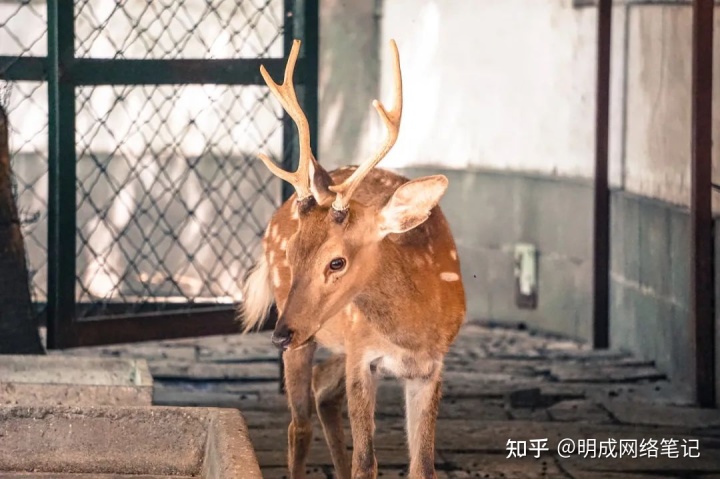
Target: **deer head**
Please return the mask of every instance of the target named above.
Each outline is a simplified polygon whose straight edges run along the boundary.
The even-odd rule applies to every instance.
[[[402,83],[398,49],[395,42],[391,40],[394,68],[394,106],[388,110],[377,99],[372,103],[388,131],[385,140],[373,156],[364,162],[339,184],[317,163],[311,151],[308,122],[297,100],[292,82],[293,72],[301,43],[296,40],[290,53],[282,86],[276,84],[262,66],[261,73],[268,86],[297,125],[299,136],[299,166],[295,173],[285,172],[264,154],[258,155],[272,173],[293,185],[296,192],[294,199],[299,225],[287,242],[285,253],[292,275],[288,296],[275,328],[272,341],[280,348],[300,347],[310,340],[326,321],[353,301],[358,294],[365,292],[380,268],[386,268],[387,248],[392,248],[391,234],[403,234],[424,223],[448,186],[445,176],[431,176],[396,185],[397,189],[383,192],[381,200],[362,203],[352,198],[363,181],[394,145],[398,136],[402,110]]]

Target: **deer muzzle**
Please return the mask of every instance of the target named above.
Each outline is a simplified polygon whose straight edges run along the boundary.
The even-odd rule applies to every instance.
[[[280,318],[277,323],[271,339],[272,343],[279,349],[286,350],[290,344],[292,340],[294,332],[288,327],[286,321],[282,318]]]

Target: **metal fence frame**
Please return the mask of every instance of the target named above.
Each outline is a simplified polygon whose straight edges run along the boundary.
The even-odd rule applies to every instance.
[[[73,0],[47,0],[47,57],[0,56],[0,79],[11,81],[39,81],[48,83],[49,140],[48,147],[49,188],[48,201],[48,265],[47,344],[49,349],[238,332],[236,306],[194,306],[186,310],[84,318],[77,318],[75,293],[76,275],[76,105],[76,88],[82,86],[115,85],[177,85],[181,84],[264,85],[258,66],[264,65],[273,77],[281,79],[285,64],[285,58],[201,59],[113,59],[79,58],[75,57],[75,13]],[[302,54],[296,67],[295,81],[303,92],[301,100],[310,125],[312,148],[317,152],[318,22],[318,0],[283,0],[283,55],[288,56],[294,37],[303,39]],[[295,130],[291,120],[286,113],[283,118],[283,168],[295,170],[297,162]],[[292,188],[283,183],[281,199],[286,200],[292,193]]]
[[[716,0],[636,0],[629,4],[659,3],[679,6],[691,3],[693,19],[692,48],[692,106],[691,158],[690,245],[690,313],[687,325],[693,335],[695,400],[700,407],[716,408],[716,334],[715,319],[716,315],[714,273],[713,220],[711,196],[712,186],[712,121],[714,8]],[[597,71],[594,220],[593,270],[593,344],[595,348],[607,348],[609,344],[609,299],[610,213],[608,175],[611,39],[612,0],[587,0],[587,4],[596,3],[598,8],[597,30],[598,34]]]

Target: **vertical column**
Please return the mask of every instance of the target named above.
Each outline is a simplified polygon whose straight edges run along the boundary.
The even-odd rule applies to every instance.
[[[611,36],[612,0],[598,0],[598,22],[597,39],[598,43],[597,60],[595,161],[594,201],[593,288],[593,347],[606,349],[609,345],[609,315],[610,213],[608,181],[610,82]]]
[[[299,99],[308,122],[310,131],[310,144],[314,155],[318,160],[318,91],[319,47],[319,0],[285,0],[284,40],[284,52],[285,58],[289,55],[295,36],[299,34],[302,41],[300,67],[295,76],[295,84],[301,86]],[[298,165],[297,144],[295,127],[290,117],[285,113],[283,119],[283,167],[290,172],[296,170]],[[294,193],[293,187],[287,183],[283,183],[282,197],[284,201]]]
[[[283,159],[282,163],[285,170],[290,171],[296,170],[298,166],[298,150],[296,147],[296,136],[295,127],[290,116],[283,109],[283,142],[282,151]],[[283,52],[285,59],[289,56],[292,46],[294,38],[296,16],[295,13],[295,0],[284,0],[284,19],[283,42]],[[283,352],[281,350],[278,355],[279,367],[279,389],[280,393],[285,393],[284,380],[285,378],[283,356]],[[281,187],[281,197],[283,202],[290,198],[294,192],[293,187],[288,183],[283,181]]]
[[[76,276],[75,269],[76,247],[76,201],[75,98],[74,85],[62,76],[74,61],[74,9],[72,0],[49,0],[48,5],[48,55],[47,59],[48,83],[49,138],[48,151],[49,155],[48,250],[48,303],[47,308],[48,348],[61,348],[70,345],[73,321],[75,314],[75,291]]]
[[[714,343],[715,337],[713,283],[712,207],[711,200],[712,156],[712,89],[714,0],[693,0],[692,70],[692,167],[691,190],[691,314],[695,345],[696,398],[700,407],[715,407],[715,360]]]
[[[283,110],[282,122],[283,126],[282,165],[284,170],[291,171],[296,171],[298,164],[297,136],[294,124],[290,116]],[[296,13],[295,4],[296,0],[284,0],[283,50],[284,59],[288,58],[291,50],[295,34]],[[283,180],[281,188],[281,196],[284,203],[294,192],[294,187]],[[296,70],[295,77],[295,81],[299,83]]]
[[[318,103],[319,49],[319,0],[304,0],[303,5],[304,9],[303,18],[304,62],[305,66],[303,82],[304,99],[303,106],[309,123],[311,148],[318,162],[318,138],[319,130],[318,111],[319,107]]]
[[[309,125],[311,150],[317,159],[318,151],[317,139],[318,135],[318,98],[319,12],[319,0],[284,0],[284,56],[288,58],[296,32],[301,33],[302,46],[301,77],[296,74],[295,83],[302,85],[300,100]],[[298,159],[297,136],[294,125],[288,114],[284,112],[283,119],[283,168],[289,171],[295,171],[298,166]],[[294,192],[293,186],[283,181],[282,188],[282,201],[287,200]],[[281,351],[279,356],[280,368],[280,393],[284,392],[284,371]]]

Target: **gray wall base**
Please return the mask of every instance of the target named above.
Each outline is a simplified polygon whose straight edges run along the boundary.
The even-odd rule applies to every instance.
[[[512,324],[523,323],[529,328],[555,333],[590,342],[592,330],[592,186],[588,181],[537,176],[515,172],[442,170],[434,168],[410,168],[397,171],[411,178],[441,173],[449,177],[450,186],[441,204],[454,232],[462,265],[468,305],[468,318]],[[629,351],[644,359],[652,360],[678,387],[682,395],[691,398],[693,385],[693,347],[689,316],[689,216],[686,210],[666,203],[614,190],[611,194],[611,347]],[[515,304],[514,245],[521,242],[534,244],[538,251],[538,302],[536,310],[521,309]]]

